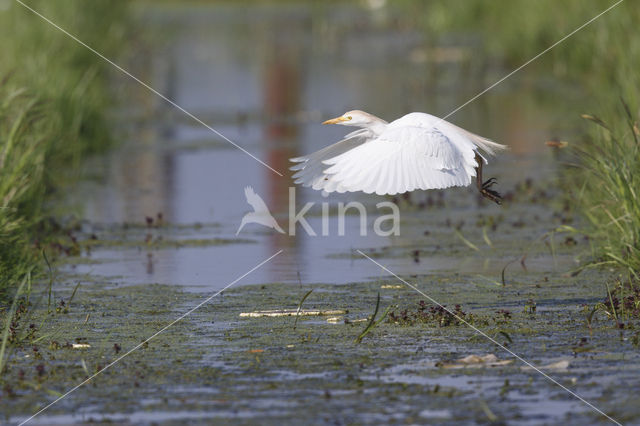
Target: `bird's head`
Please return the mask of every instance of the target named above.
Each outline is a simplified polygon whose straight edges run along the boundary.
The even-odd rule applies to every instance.
[[[378,123],[383,120],[370,114],[360,110],[353,110],[345,113],[341,116],[328,120],[321,124],[336,124],[348,126],[364,127],[368,127],[376,123]]]

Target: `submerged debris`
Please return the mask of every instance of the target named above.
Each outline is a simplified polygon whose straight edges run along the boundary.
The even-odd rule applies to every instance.
[[[540,366],[536,366],[537,369],[547,370],[562,371],[567,370],[570,364],[569,360],[561,360],[559,361]],[[521,367],[521,370],[526,371],[535,369],[530,366],[526,365]]]
[[[551,139],[553,140],[546,141],[545,144],[547,146],[553,148],[561,149],[566,147],[569,146],[569,142],[555,139]]]
[[[446,369],[477,368],[480,367],[495,367],[508,365],[514,362],[511,360],[500,360],[493,354],[487,354],[482,356],[476,355],[470,355],[451,362],[445,362],[437,363],[436,366]]]
[[[264,310],[240,313],[239,317],[249,317],[253,318],[260,317],[275,317],[294,316],[298,315],[303,316],[329,316],[344,315],[349,312],[345,310],[308,310],[304,309],[300,310],[294,309],[284,309],[282,310]]]

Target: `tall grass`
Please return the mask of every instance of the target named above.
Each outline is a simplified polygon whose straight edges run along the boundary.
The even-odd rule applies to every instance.
[[[622,101],[620,117],[626,117],[626,124],[621,120],[612,120],[610,125],[595,116],[585,115],[589,120],[594,121],[598,128],[587,142],[581,147],[577,147],[576,151],[581,161],[581,167],[578,178],[584,178],[583,189],[577,193],[580,204],[583,208],[583,214],[588,218],[592,228],[590,233],[597,245],[596,262],[606,264],[615,264],[626,268],[636,279],[640,278],[640,134],[637,121],[626,104]]]
[[[93,54],[17,3],[11,1],[2,3],[0,11],[0,300],[5,299],[38,258],[34,245],[36,234],[42,230],[43,219],[48,215],[47,202],[59,187],[61,180],[77,167],[86,156],[104,149],[110,142],[107,112],[112,100],[108,78],[109,68]],[[107,55],[113,56],[118,50],[126,23],[126,5],[125,1],[95,0],[88,2],[77,0],[57,0],[56,2],[30,1],[29,5]],[[47,239],[47,232],[36,237]]]
[[[41,197],[37,182],[42,182],[45,154],[43,144],[49,136],[49,131],[45,128],[46,122],[39,117],[42,106],[38,104],[36,99],[26,96],[23,90],[12,90],[5,87],[0,89],[0,98],[4,99],[0,107],[0,283],[0,289],[5,288],[23,272],[32,257],[28,246],[29,242],[25,236],[33,222],[35,209],[34,201]]]

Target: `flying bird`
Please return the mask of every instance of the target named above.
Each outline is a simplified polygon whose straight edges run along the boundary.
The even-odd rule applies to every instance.
[[[327,120],[322,124],[336,124],[361,128],[346,135],[344,139],[309,155],[289,159],[300,164],[293,165],[295,183],[327,192],[361,192],[392,195],[420,189],[442,189],[457,186],[468,186],[475,179],[480,195],[500,205],[503,197],[491,188],[496,184],[495,177],[483,182],[482,166],[488,163],[487,158],[508,147],[476,135],[430,114],[413,112],[389,123],[371,114],[358,110],[353,110],[333,119]]]
[[[248,204],[255,210],[246,214],[242,218],[241,223],[236,233],[236,237],[247,223],[256,223],[274,229],[280,233],[285,233],[283,229],[282,229],[271,214],[263,199],[254,191],[252,187],[248,186],[245,189],[245,196]]]

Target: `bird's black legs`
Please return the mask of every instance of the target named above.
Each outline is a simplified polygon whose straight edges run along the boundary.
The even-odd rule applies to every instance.
[[[483,160],[480,155],[476,153],[475,158],[478,166],[476,168],[476,179],[477,187],[481,195],[486,198],[500,205],[502,201],[502,196],[498,192],[491,189],[490,188],[497,183],[496,178],[491,178],[484,182],[482,180],[482,174]]]

